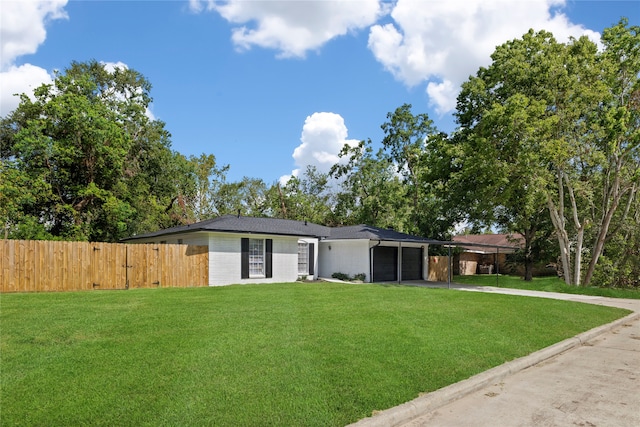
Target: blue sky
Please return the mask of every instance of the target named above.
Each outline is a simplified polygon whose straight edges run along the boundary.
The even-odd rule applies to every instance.
[[[262,178],[268,185],[313,165],[327,172],[342,145],[369,138],[379,144],[387,114],[406,102],[412,104],[414,114],[427,113],[440,130],[449,132],[456,128],[451,115],[460,83],[490,61],[489,57],[495,46],[525,33],[529,28],[550,30],[561,41],[584,34],[597,40],[602,30],[626,16],[634,26],[640,24],[640,7],[637,1],[519,0],[402,0],[381,2],[376,0],[320,1],[305,0],[209,1],[70,1],[0,0],[1,31],[0,114],[5,115],[17,105],[13,92],[27,92],[52,78],[53,70],[66,68],[72,61],[94,60],[127,66],[141,72],[152,84],[152,116],[165,122],[172,135],[172,148],[186,155],[214,154],[220,165],[230,164],[228,179],[233,182],[245,176]]]

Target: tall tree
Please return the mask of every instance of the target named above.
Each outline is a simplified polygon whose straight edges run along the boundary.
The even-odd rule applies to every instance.
[[[223,182],[220,186],[216,199],[216,210],[219,215],[240,213],[244,215],[259,217],[267,217],[269,212],[268,207],[268,190],[266,185],[263,180],[255,178],[243,177],[242,181],[234,182]]]
[[[218,167],[214,154],[203,154],[198,157],[194,156],[189,156],[189,161],[194,171],[195,191],[188,199],[188,203],[193,214],[193,220],[197,222],[207,219],[219,214],[220,196],[221,187],[223,186],[229,166]]]
[[[341,225],[351,225],[363,223],[385,228],[394,228],[400,231],[409,231],[404,229],[410,213],[406,206],[406,189],[403,185],[392,164],[379,152],[374,155],[371,140],[362,141],[356,146],[345,145],[338,156],[347,160],[342,163],[338,163],[331,168],[330,175],[340,182],[341,191],[337,195],[334,211],[334,223]]]
[[[439,176],[438,154],[446,135],[438,131],[427,114],[413,115],[410,104],[404,104],[391,113],[387,113],[387,121],[381,127],[385,135],[382,141],[382,147],[381,155],[389,162],[395,165],[397,174],[401,177],[408,197],[408,202],[409,217],[403,227],[406,232],[431,237],[444,237],[450,227],[452,220],[443,208],[438,190],[441,183],[441,176]]]
[[[605,83],[606,93],[603,100],[598,99],[595,119],[602,130],[597,136],[595,143],[599,157],[594,167],[602,168],[600,187],[601,191],[598,198],[600,202],[594,205],[595,242],[585,277],[586,285],[591,282],[599,257],[603,254],[606,242],[612,238],[611,229],[616,230],[628,220],[634,200],[640,187],[640,26],[628,26],[627,20],[623,20],[615,26],[604,30],[602,38],[604,50],[599,56],[597,64],[600,78]],[[614,215],[621,210],[621,215]]]
[[[300,220],[306,220],[323,225],[328,222],[331,215],[334,193],[328,182],[328,175],[320,172],[313,166],[308,166],[302,177],[293,176],[283,185],[277,183],[272,186],[268,192],[268,198],[272,215],[281,218]]]
[[[63,72],[57,73],[53,84],[40,86],[33,92],[33,100],[23,93],[18,109],[2,119],[1,156],[4,185],[27,188],[33,195],[17,202],[11,209],[21,213],[5,233],[11,237],[14,231],[22,230],[21,237],[112,241],[157,224],[167,217],[174,196],[186,182],[177,183],[179,177],[166,175],[180,158],[170,151],[169,135],[162,122],[151,120],[146,114],[150,101],[150,83],[137,71],[120,67],[110,69],[94,60],[84,63],[75,62]],[[14,221],[8,216],[1,220],[5,225]]]
[[[610,229],[611,221],[623,198],[632,196],[638,177],[638,128],[637,109],[631,100],[638,87],[638,37],[637,27],[627,28],[627,21],[621,21],[615,28],[605,31],[603,52],[599,52],[596,45],[585,37],[563,44],[556,41],[550,33],[530,31],[521,39],[511,41],[495,49],[491,66],[482,69],[464,85],[458,101],[457,120],[471,150],[477,150],[479,159],[495,157],[496,162],[481,162],[477,165],[486,180],[481,183],[496,191],[495,206],[515,208],[527,213],[525,217],[539,210],[541,201],[545,203],[556,232],[566,283],[579,285],[583,274],[583,248],[588,248],[591,255],[590,263],[595,267]],[[613,94],[623,94],[628,103],[622,111]],[[508,199],[511,194],[519,194],[526,200],[524,204],[516,198]],[[624,85],[617,84],[621,75],[626,76]],[[588,284],[592,276],[587,272],[584,283]]]

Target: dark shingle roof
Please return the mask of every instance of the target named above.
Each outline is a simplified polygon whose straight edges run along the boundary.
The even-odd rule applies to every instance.
[[[304,221],[300,221],[272,218],[260,218],[230,215],[225,215],[220,217],[215,218],[188,225],[174,227],[154,232],[133,236],[123,240],[132,240],[144,238],[150,238],[189,232],[204,231],[231,232],[261,234],[263,234],[317,237],[327,237],[330,233],[330,228]]]
[[[196,232],[226,232],[311,237],[317,237],[323,239],[339,240],[344,239],[358,239],[409,242],[432,244],[442,244],[447,242],[428,239],[403,233],[389,229],[384,229],[366,225],[360,225],[337,227],[333,228],[320,225],[309,222],[274,218],[262,218],[228,215],[219,217],[188,225],[178,226],[154,232],[133,236],[122,240],[129,241],[138,239],[162,237],[169,235]]]
[[[395,241],[413,242],[422,243],[443,243],[436,240],[424,238],[403,233],[389,229],[384,229],[362,224],[361,225],[337,227],[331,229],[331,233],[328,239],[363,239],[372,240]]]

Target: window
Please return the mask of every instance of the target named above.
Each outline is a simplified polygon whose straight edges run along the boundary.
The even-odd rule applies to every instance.
[[[250,277],[265,276],[264,263],[264,239],[249,239],[249,273]]]
[[[273,278],[273,273],[272,269],[273,265],[272,261],[273,255],[273,239],[259,239],[241,238],[241,279],[256,278]]]
[[[304,275],[309,274],[309,254],[308,247],[309,249],[309,244],[305,242],[298,242],[298,274]]]

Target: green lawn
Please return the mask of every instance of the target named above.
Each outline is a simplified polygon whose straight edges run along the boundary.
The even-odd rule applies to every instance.
[[[495,275],[484,275],[454,276],[453,281],[457,283],[485,286],[495,286],[509,288],[533,290],[574,294],[578,294],[619,298],[640,299],[640,289],[621,289],[605,288],[590,286],[591,287],[578,286],[580,287],[566,285],[563,280],[555,276],[541,277],[534,277],[531,282],[524,281],[522,277],[517,276],[499,275],[497,279]]]
[[[182,289],[150,289],[69,293],[9,294],[0,295],[0,423],[4,425],[96,425],[337,426],[341,426],[442,387],[625,315],[625,310],[556,300],[411,287],[322,283],[299,283]]]

